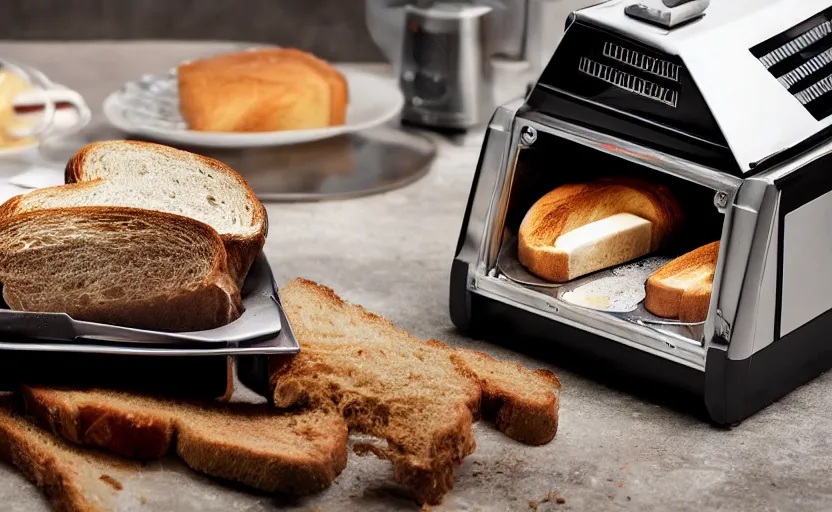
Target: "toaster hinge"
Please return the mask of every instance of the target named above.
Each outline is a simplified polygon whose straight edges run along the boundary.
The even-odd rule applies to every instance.
[[[723,341],[727,342],[730,341],[731,335],[731,327],[730,323],[725,320],[722,314],[721,310],[717,310],[715,317],[714,326],[714,330],[713,341]]]

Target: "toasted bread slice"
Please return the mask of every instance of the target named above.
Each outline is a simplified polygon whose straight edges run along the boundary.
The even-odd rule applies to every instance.
[[[239,317],[243,309],[239,289],[229,274],[222,240],[213,228],[189,218],[155,211],[115,207],[81,207],[61,209],[38,210],[0,219],[0,281],[3,285],[3,298],[11,309],[26,311],[67,313],[74,319],[139,328],[172,331],[191,331],[209,329],[227,324]]]
[[[244,179],[233,170],[218,161],[158,144],[133,141],[107,141],[91,143],[80,150],[68,161],[65,173],[67,185],[40,189],[12,198],[0,207],[0,217],[41,209],[86,206],[117,206],[147,209],[188,216],[211,226],[221,235],[228,254],[229,271],[240,287],[252,263],[263,247],[267,233],[267,217],[265,209]]]
[[[371,452],[392,462],[396,479],[410,489],[421,503],[437,504],[452,487],[454,470],[475,447],[471,423],[481,416],[495,420],[499,429],[513,438],[531,445],[550,442],[556,435],[560,385],[553,373],[543,370],[531,371],[513,363],[499,362],[482,353],[452,349],[437,341],[421,341],[396,328],[387,320],[341,300],[331,289],[298,278],[281,289],[281,300],[302,348],[300,354],[289,360],[276,360],[273,375],[275,404],[279,407],[301,406],[336,410],[342,414],[352,429],[385,440],[387,445],[357,444],[358,453]]]
[[[565,282],[589,273],[627,262],[656,250],[666,244],[677,229],[683,218],[681,207],[668,188],[636,179],[606,179],[586,184],[568,184],[557,188],[540,198],[525,215],[518,232],[518,260],[532,273],[544,279],[555,282]]]
[[[348,99],[347,82],[341,73],[324,61],[308,53],[296,49],[266,48],[216,56],[179,65],[177,72],[181,113],[191,129],[202,131],[231,132],[258,132],[318,128],[344,124]]]
[[[644,305],[647,310],[659,317],[677,319],[683,322],[702,322],[707,318],[720,243],[716,241],[693,250],[673,260],[660,268],[647,279]]]
[[[23,393],[27,412],[49,431],[74,443],[98,447],[132,458],[145,459],[159,458],[173,451],[191,468],[202,473],[269,492],[304,494],[319,491],[329,486],[345,467],[347,459],[347,426],[341,417],[324,411],[279,412],[266,405],[228,404],[199,404],[156,398],[129,393],[98,390],[73,391],[44,388],[24,388]]]
[[[54,510],[61,512],[112,512],[118,509],[118,501],[124,482],[141,475],[140,465],[108,454],[81,449],[53,436],[32,424],[14,411],[10,400],[5,396],[0,408],[0,459],[17,467],[22,474],[45,492]]]

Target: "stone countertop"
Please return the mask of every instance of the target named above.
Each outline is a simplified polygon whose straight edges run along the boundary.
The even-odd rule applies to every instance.
[[[411,186],[381,195],[334,202],[267,205],[272,225],[266,249],[280,285],[299,275],[330,286],[343,297],[382,315],[419,338],[438,338],[454,346],[480,349],[498,358],[553,370],[564,384],[557,439],[544,447],[528,447],[509,440],[485,422],[475,426],[477,449],[457,471],[455,488],[436,510],[579,510],[698,511],[712,509],[760,512],[770,510],[828,510],[832,499],[832,480],[826,475],[832,463],[832,407],[832,377],[826,374],[731,430],[718,429],[691,415],[615,390],[559,367],[557,360],[539,361],[500,347],[458,336],[448,316],[448,274],[478,154],[479,144],[453,145],[437,138],[438,155],[429,174]],[[292,503],[227,487],[195,474],[173,459],[151,464],[146,475],[124,488],[123,510],[316,510],[418,510],[393,483],[390,465],[374,458],[351,455],[348,466],[328,491]],[[81,91],[97,111],[105,94],[139,71],[159,71],[186,57],[218,51],[221,45],[159,43],[42,45],[2,43],[0,53],[33,64],[56,80]],[[49,510],[39,492],[10,467],[0,466],[0,491],[6,511]],[[561,496],[566,502],[546,501],[546,496]]]

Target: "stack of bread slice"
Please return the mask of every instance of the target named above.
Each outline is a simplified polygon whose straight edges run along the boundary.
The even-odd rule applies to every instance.
[[[0,275],[4,299],[11,308],[25,311],[66,312],[75,319],[118,324],[131,327],[175,331],[211,329],[234,321],[243,310],[239,291],[252,264],[265,242],[268,227],[265,209],[242,176],[218,161],[153,143],[128,141],[109,141],[90,144],[78,152],[66,165],[66,185],[41,189],[11,198],[0,207]]]
[[[56,510],[115,511],[126,485],[148,470],[131,461],[177,455],[195,471],[267,492],[303,494],[327,489],[344,469],[348,458],[348,434],[355,431],[376,439],[353,445],[358,454],[371,453],[392,462],[395,478],[421,504],[437,504],[453,486],[455,471],[476,446],[472,424],[481,418],[491,420],[508,437],[533,446],[548,443],[556,436],[561,385],[553,373],[496,360],[483,353],[451,348],[435,340],[422,341],[394,327],[389,321],[339,298],[332,289],[298,278],[280,289],[280,299],[301,346],[300,355],[272,361],[273,403],[256,405],[207,403],[103,389],[66,389],[26,386],[0,404],[0,458],[14,465],[48,494]],[[243,180],[221,163],[155,144],[115,141],[88,145],[67,166],[67,184],[13,198],[0,208],[0,279],[7,302],[14,307],[66,311],[82,317],[156,328],[189,328],[221,322],[239,314],[239,287],[268,230],[265,211]]]
[[[348,431],[376,437],[377,442],[361,441],[353,445],[358,454],[372,453],[393,463],[394,476],[420,504],[438,504],[453,487],[455,471],[476,448],[472,423],[482,418],[492,421],[506,436],[529,445],[545,445],[556,436],[561,385],[549,370],[532,370],[515,363],[498,361],[483,353],[451,348],[435,340],[418,340],[381,317],[342,300],[329,288],[298,278],[281,289],[281,300],[301,345],[301,353],[289,360],[275,359],[273,365],[274,405],[196,403],[119,391],[27,387],[22,390],[22,405],[0,407],[0,458],[12,463],[47,493],[57,510],[114,511],[124,482],[138,477],[139,467],[125,459],[148,460],[174,453],[195,471],[269,492],[304,494],[327,488],[346,467]],[[103,449],[121,458],[89,450],[83,446]]]

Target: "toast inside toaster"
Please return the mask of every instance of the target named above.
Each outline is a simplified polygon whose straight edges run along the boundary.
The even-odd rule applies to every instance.
[[[497,262],[498,272],[514,284],[547,295],[564,304],[599,311],[697,342],[701,341],[710,305],[719,244],[723,232],[724,215],[715,203],[716,190],[697,182],[695,176],[683,178],[634,163],[624,158],[545,133],[539,133],[537,143],[520,151],[510,186],[503,225],[501,246]]]

